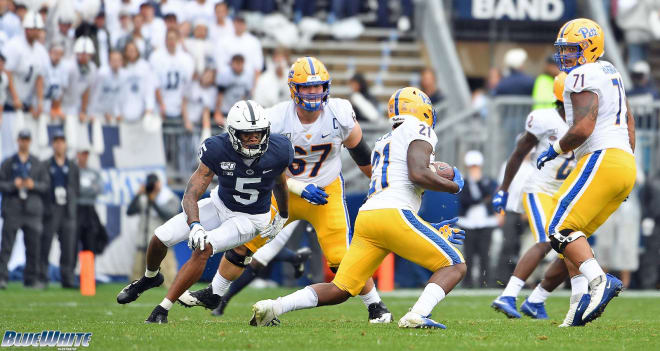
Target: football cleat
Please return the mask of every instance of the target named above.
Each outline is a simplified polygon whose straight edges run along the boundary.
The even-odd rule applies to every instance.
[[[583,313],[585,308],[589,305],[590,297],[587,293],[582,295],[572,295],[570,299],[570,303],[569,310],[563,322],[559,327],[583,326],[584,324],[582,320]]]
[[[167,311],[163,306],[157,305],[154,309],[150,315],[145,321],[145,323],[149,324],[153,323],[154,324],[163,324],[168,323],[167,317],[168,313],[168,309]]]
[[[497,311],[505,314],[509,318],[522,318],[516,307],[516,298],[511,296],[500,296],[492,302],[491,307]]]
[[[521,306],[520,311],[524,314],[534,319],[548,319],[548,316],[546,312],[545,305],[543,302],[537,303],[530,303],[527,298]]]
[[[590,301],[588,305],[584,310],[582,320],[584,324],[591,322],[601,316],[609,302],[621,292],[623,285],[621,281],[615,277],[607,273],[605,276],[600,276],[589,282],[590,294]]]
[[[368,306],[369,318],[369,323],[375,324],[386,323],[392,323],[393,317],[391,313],[383,302],[381,301],[377,303],[373,303]]]
[[[164,279],[163,275],[159,272],[155,277],[149,278],[144,276],[139,279],[134,281],[130,284],[123,288],[117,296],[117,302],[120,304],[126,304],[134,301],[144,292],[149,289],[162,285]]]
[[[425,317],[417,313],[409,312],[399,320],[398,325],[401,328],[417,328],[440,329],[446,329],[446,326],[431,319],[430,320],[431,314]]]
[[[200,306],[213,310],[219,306],[221,298],[219,295],[213,294],[212,287],[210,283],[206,288],[195,291],[191,291],[187,290],[179,297],[177,301],[182,305],[189,308],[191,307]]]
[[[268,299],[270,300],[265,300],[259,301],[252,306],[253,315],[249,323],[252,326],[276,326],[280,324],[280,322],[274,310],[274,300]]]
[[[297,263],[294,264],[294,276],[296,279],[301,277],[304,273],[305,269],[305,262],[308,260],[312,253],[311,249],[308,247],[302,247],[296,251],[296,259]]]
[[[228,305],[228,301],[223,298],[222,297],[220,303],[217,308],[216,308],[210,313],[214,316],[222,316],[227,305]]]

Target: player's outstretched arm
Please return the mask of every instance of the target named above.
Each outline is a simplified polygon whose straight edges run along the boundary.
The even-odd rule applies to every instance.
[[[288,192],[289,194],[287,183],[286,170],[278,178],[275,183],[273,190],[273,194],[277,203],[277,206],[281,217],[288,218]]]
[[[422,140],[415,140],[410,143],[407,152],[407,162],[409,178],[415,184],[425,189],[442,192],[457,193],[460,191],[459,185],[452,181],[439,176],[429,168],[429,163],[433,148],[429,142]]]
[[[507,161],[503,181],[498,190],[508,191],[510,185],[518,171],[526,155],[532,150],[534,146],[538,144],[538,139],[534,135],[527,131],[518,141],[514,150]]]
[[[627,116],[627,123],[629,139],[629,142],[633,152],[635,151],[635,120],[627,100],[626,98]]]
[[[184,193],[182,202],[182,206],[187,218],[188,225],[194,222],[199,222],[199,208],[197,202],[207,189],[213,178],[213,172],[203,163],[201,161],[197,169],[190,178]]]
[[[571,100],[573,108],[573,124],[564,136],[559,142],[562,154],[571,151],[583,144],[593,131],[595,126],[598,114],[598,95],[590,91],[584,91],[571,94]]]
[[[344,146],[348,149],[350,155],[363,173],[369,178],[371,178],[371,151],[365,140],[363,138],[362,131],[360,125],[356,123],[348,137],[343,142]]]

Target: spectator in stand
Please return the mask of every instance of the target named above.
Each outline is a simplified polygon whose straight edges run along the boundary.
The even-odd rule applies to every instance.
[[[153,3],[150,1],[145,1],[140,4],[139,11],[144,21],[141,31],[143,37],[150,42],[154,50],[164,47],[165,43],[166,27],[163,20],[161,18],[155,17],[155,9]]]
[[[199,78],[204,70],[207,62],[213,58],[214,45],[216,42],[208,39],[208,27],[205,21],[199,20],[193,25],[193,37],[184,40],[184,48],[190,55],[194,63],[194,75],[195,79]]]
[[[17,35],[21,35],[23,30],[21,24],[21,20],[15,13],[11,12],[9,7],[11,0],[0,0],[0,32],[5,32],[7,40],[12,38]]]
[[[351,92],[349,99],[354,109],[356,118],[359,122],[368,121],[376,121],[380,118],[375,101],[369,92],[368,83],[362,74],[357,73],[348,81]]]
[[[63,129],[57,129],[54,134],[52,143],[53,151],[53,156],[44,162],[50,176],[50,188],[44,200],[45,205],[44,228],[40,241],[40,281],[47,285],[49,281],[48,273],[49,263],[48,259],[54,234],[57,234],[60,245],[60,269],[62,288],[77,288],[76,278],[74,270],[76,265],[78,237],[76,231],[77,202],[79,189],[79,169],[73,160],[66,159],[67,147]]]
[[[648,59],[648,44],[655,39],[651,27],[650,13],[660,11],[660,2],[651,0],[633,0],[631,1],[617,1],[617,15],[615,21],[624,34],[624,39],[627,45],[628,67],[632,67],[636,62]]]
[[[235,32],[233,24],[233,21],[228,18],[229,11],[227,2],[222,1],[215,4],[215,16],[214,20],[211,24],[209,30],[209,36],[213,43],[223,42],[226,41],[233,36]]]
[[[171,14],[175,15],[175,19],[177,14],[183,14],[185,10],[185,4],[188,1],[176,0],[161,0],[157,5],[156,15],[164,18]]]
[[[414,11],[412,0],[401,0],[400,9],[401,13],[395,18],[398,18],[397,25],[398,29],[403,32],[407,31],[411,29],[411,20],[413,17],[413,9]],[[378,18],[377,23],[380,27],[391,27],[390,17],[390,8],[389,10],[391,0],[378,0],[377,17]]]
[[[266,71],[258,78],[254,92],[254,100],[265,108],[273,106],[279,102],[287,100],[290,96],[290,92],[288,84],[289,63],[288,58],[288,52],[282,48],[278,48],[274,52],[270,61],[268,62]]]
[[[534,102],[533,109],[537,109],[554,108],[555,97],[554,94],[554,78],[560,71],[552,55],[546,58],[543,72],[535,79],[532,95]]]
[[[437,83],[435,73],[431,68],[425,68],[420,74],[420,81],[421,89],[430,99],[433,105],[440,103],[444,98],[439,89]]]
[[[88,110],[90,99],[90,92],[96,80],[97,70],[96,64],[92,61],[92,57],[95,53],[95,48],[92,40],[88,37],[79,37],[74,44],[74,49],[75,59],[66,62],[68,73],[68,80],[69,84],[63,89],[62,104],[62,108],[65,115],[78,116],[80,123],[85,124],[88,120]]]
[[[206,69],[201,75],[200,79],[192,82],[191,88],[186,90],[186,94],[188,101],[187,105],[188,117],[193,127],[193,131],[190,142],[186,149],[178,151],[185,155],[182,169],[189,172],[193,171],[197,166],[198,158],[196,157],[199,143],[214,133],[211,132],[211,111],[214,107],[217,96],[216,86],[214,85],[215,77],[215,69],[212,65],[208,65]],[[215,121],[218,126],[225,121]]]
[[[643,252],[640,257],[639,268],[640,287],[643,289],[656,289],[660,288],[659,282],[660,270],[660,174],[657,170],[654,175],[649,178],[640,192],[640,202],[645,205],[642,208],[642,217],[643,219],[641,224]]]
[[[252,90],[254,82],[253,73],[250,69],[246,67],[246,63],[243,55],[239,54],[235,54],[231,59],[230,67],[225,67],[221,69],[216,77],[216,83],[218,87],[218,92],[216,104],[215,113],[220,115],[214,117],[216,121],[221,121],[220,125],[224,123],[226,116],[233,104],[241,100],[248,99]]]
[[[109,53],[112,47],[110,38],[110,34],[106,26],[106,16],[104,12],[99,12],[94,20],[94,25],[96,28],[96,41],[97,51],[96,55],[98,59],[94,60],[99,63],[99,67],[103,67],[109,65]]]
[[[492,280],[490,265],[489,252],[493,231],[498,223],[490,203],[492,197],[498,184],[492,179],[484,175],[482,170],[483,158],[482,153],[476,150],[472,150],[465,153],[464,162],[468,170],[463,191],[458,194],[460,205],[459,220],[458,224],[471,234],[465,238],[463,248],[464,256],[469,267],[464,280],[465,287],[472,287],[474,283],[472,273],[475,266],[475,258],[479,262],[478,266],[477,287],[486,287],[491,286]]]
[[[185,11],[186,15],[184,20],[189,28],[195,21],[200,20],[206,21],[208,24],[214,20],[214,11],[215,1],[209,0],[191,0],[186,2],[185,6]],[[189,33],[189,30],[185,30],[184,34]]]
[[[341,19],[355,17],[360,9],[360,1],[342,0],[332,0],[331,5],[330,12],[327,18],[328,24],[332,24]]]
[[[115,29],[110,32],[111,40],[112,47],[117,49],[123,52],[123,48],[122,44],[125,45],[125,44],[122,40],[130,35],[133,26],[132,22],[132,18],[129,12],[125,10],[120,10],[118,20],[118,25]]]
[[[40,239],[43,229],[42,219],[44,214],[44,208],[43,199],[50,188],[48,172],[43,164],[34,156],[30,154],[31,131],[24,129],[18,133],[18,152],[5,160],[0,166],[0,192],[2,196],[2,205],[1,212],[3,217],[2,236],[0,243],[0,289],[6,289],[8,278],[8,265],[18,229],[23,230],[26,253],[26,262],[23,277],[25,287],[41,288],[45,287],[39,280],[39,265]]]
[[[493,95],[497,96],[506,95],[523,95],[530,96],[532,93],[534,85],[534,79],[522,71],[524,65],[527,59],[527,54],[525,50],[521,48],[516,48],[508,50],[504,57],[505,73],[504,77],[499,80],[499,82],[493,91]]]
[[[89,147],[82,147],[77,154],[77,159],[79,171],[79,193],[77,211],[77,233],[82,245],[81,249],[93,251],[96,254],[100,254],[104,249],[108,242],[108,238],[106,230],[99,218],[95,208],[96,200],[97,196],[101,194],[103,190],[103,182],[99,171],[88,167]]]
[[[66,58],[73,56],[73,46],[75,41],[73,25],[75,14],[63,11],[56,14],[56,18],[57,28],[52,28],[46,31],[46,42],[48,46],[57,43],[63,46]]]
[[[68,88],[69,82],[69,65],[63,62],[64,52],[64,47],[57,43],[52,43],[49,52],[49,63],[46,69],[44,84],[45,88],[44,97],[44,111],[49,113],[52,122],[61,123],[64,121],[64,114],[61,107],[63,91]]]
[[[631,97],[638,97],[643,96],[648,98],[645,102],[649,102],[652,100],[660,100],[660,94],[653,81],[651,78],[651,70],[649,64],[645,61],[637,61],[632,67],[630,71],[633,85],[632,89],[626,92],[626,96]]]
[[[225,46],[232,57],[238,54],[242,55],[245,61],[245,68],[253,78],[253,82],[251,85],[253,88],[257,80],[263,69],[264,63],[262,47],[260,41],[253,35],[247,31],[247,27],[245,19],[242,15],[236,15],[234,18],[233,23],[235,31],[235,35],[229,40]],[[216,61],[220,70],[222,66],[222,62]]]
[[[293,5],[294,15],[294,23],[299,23],[303,17],[314,17],[316,12],[316,0],[295,0]]]
[[[143,16],[139,13],[132,16],[132,22],[133,26],[131,31],[127,34],[120,38],[117,44],[118,48],[123,51],[125,47],[128,42],[133,42],[137,47],[139,51],[141,57],[148,59],[153,49],[152,43],[150,42],[149,38],[145,38],[142,34],[142,29],[144,22]]]
[[[169,13],[164,16],[164,21],[166,28],[166,30],[175,29],[173,30],[178,30],[180,31],[177,15],[174,13]]]
[[[113,123],[118,118],[120,109],[122,102],[120,99],[123,60],[121,52],[117,51],[111,51],[109,55],[109,65],[100,68],[92,90],[91,103],[91,112],[93,116],[104,117],[105,123]]]
[[[121,90],[120,95],[120,113],[118,121],[134,122],[142,119],[144,115],[153,113],[155,102],[154,74],[150,66],[145,60],[140,57],[140,53],[137,46],[134,42],[128,42],[125,46],[123,51],[124,71],[120,86]]]

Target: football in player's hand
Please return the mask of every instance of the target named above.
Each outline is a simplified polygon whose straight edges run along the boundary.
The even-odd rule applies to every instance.
[[[449,180],[453,180],[454,176],[454,171],[452,166],[444,162],[439,161],[435,161],[430,163],[429,167],[433,171],[438,175]]]

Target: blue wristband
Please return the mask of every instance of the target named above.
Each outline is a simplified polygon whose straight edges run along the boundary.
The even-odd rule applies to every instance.
[[[192,229],[195,224],[200,224],[201,226],[201,223],[197,221],[192,222],[189,226],[189,229]]]

